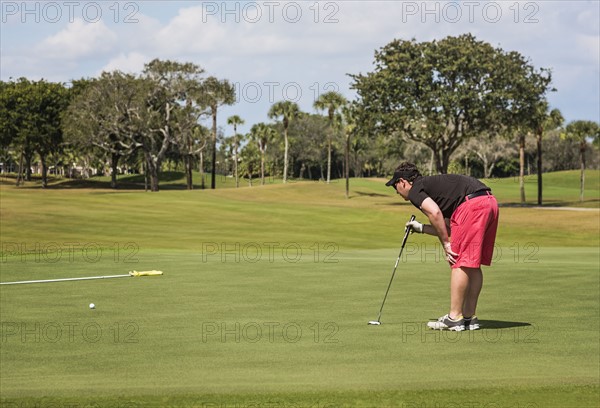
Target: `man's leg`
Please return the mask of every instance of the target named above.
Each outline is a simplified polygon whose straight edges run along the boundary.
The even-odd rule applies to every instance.
[[[455,319],[461,317],[463,314],[463,308],[469,287],[469,276],[465,268],[453,268],[451,272],[451,278],[450,287],[451,291],[450,296],[450,318]]]
[[[464,316],[471,317],[476,314],[476,309],[479,295],[481,291],[483,283],[483,276],[481,268],[464,268],[468,276],[469,284],[465,298],[462,310]]]
[[[439,330],[443,330],[460,331],[465,330],[465,322],[463,318],[463,305],[469,289],[469,277],[464,268],[460,268],[451,269],[451,280],[450,284],[451,292],[451,301],[450,312],[446,315],[433,322],[428,322],[427,326],[432,329]]]
[[[453,268],[451,274],[451,297],[450,318],[456,318],[462,315],[470,317],[475,314],[478,299],[483,283],[483,277],[481,268],[473,268],[462,267],[458,268]]]

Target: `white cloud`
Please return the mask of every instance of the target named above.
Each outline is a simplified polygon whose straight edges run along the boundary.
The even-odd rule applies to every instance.
[[[101,21],[93,23],[86,23],[81,18],[76,19],[64,29],[56,34],[46,38],[36,47],[36,52],[43,56],[50,58],[59,58],[74,59],[107,53],[113,48],[118,38],[116,34],[112,31]]]
[[[160,31],[163,25],[158,19],[140,13],[135,16],[138,21],[134,24],[123,24],[118,27],[118,43],[116,47],[119,51],[114,52],[127,52],[134,51],[142,53],[150,53],[157,49],[155,39],[156,33]]]
[[[277,30],[273,30],[261,23],[254,23],[240,19],[239,23],[235,23],[235,17],[231,17],[231,21],[223,20],[217,16],[207,16],[203,6],[182,8],[178,14],[154,34],[153,42],[156,51],[162,55],[195,54],[213,54],[237,56],[244,55],[251,55],[256,56],[280,53],[289,51],[290,42],[285,33]]]
[[[598,13],[598,9],[594,10],[585,10],[578,14],[577,18],[577,22],[580,29],[585,31],[588,35],[598,36],[600,29],[600,19]]]
[[[575,42],[576,42],[578,50],[581,54],[583,58],[591,64],[593,64],[597,66],[600,65],[600,38],[596,35],[577,35]]]
[[[208,52],[218,50],[224,43],[230,34],[223,25],[210,22],[202,23],[202,7],[182,8],[176,17],[156,33],[155,40],[155,45],[159,50],[174,54],[195,52],[193,53]]]
[[[97,72],[97,75],[101,74],[101,72],[106,71],[108,72],[117,70],[121,71],[125,73],[132,73],[134,74],[139,73],[144,69],[144,64],[149,62],[151,58],[143,54],[136,52],[126,53],[122,53],[117,56],[113,58],[102,68]]]

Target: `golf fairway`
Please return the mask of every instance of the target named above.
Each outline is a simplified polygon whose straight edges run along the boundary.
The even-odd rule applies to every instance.
[[[158,406],[233,407],[266,406],[293,407],[409,407],[482,406],[497,407],[596,407],[600,396],[599,210],[561,211],[508,207],[502,193],[519,187],[501,180],[491,187],[502,204],[494,266],[484,269],[484,286],[478,311],[483,330],[457,333],[429,331],[424,323],[447,312],[449,273],[435,238],[411,234],[403,253],[378,326],[366,324],[377,316],[398,253],[405,223],[413,212],[421,222],[424,216],[372,180],[356,180],[350,200],[343,199],[343,183],[331,185],[308,183],[210,191],[166,191],[155,194],[101,190],[19,189],[3,185],[1,191],[2,246],[1,281],[66,278],[126,273],[130,270],[162,270],[164,276],[6,286],[0,287],[1,348],[0,383],[2,406]],[[597,201],[597,188],[590,196]]]

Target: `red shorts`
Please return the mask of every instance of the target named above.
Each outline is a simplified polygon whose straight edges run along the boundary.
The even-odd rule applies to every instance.
[[[467,267],[470,268],[478,268],[482,265],[491,265],[498,223],[499,210],[495,197],[490,194],[469,199],[461,204],[455,211],[451,218],[451,244],[453,252],[457,253],[458,257],[456,262],[451,268]]]

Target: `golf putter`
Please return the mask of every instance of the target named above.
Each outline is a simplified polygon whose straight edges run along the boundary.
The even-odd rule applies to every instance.
[[[375,321],[369,321],[367,325],[381,325],[381,317],[383,308],[394,277],[400,259],[408,237],[410,233],[411,227],[406,226],[404,235],[400,251],[394,267],[392,275],[389,283],[379,312],[378,319]],[[412,215],[409,221],[414,221],[416,217]]]

